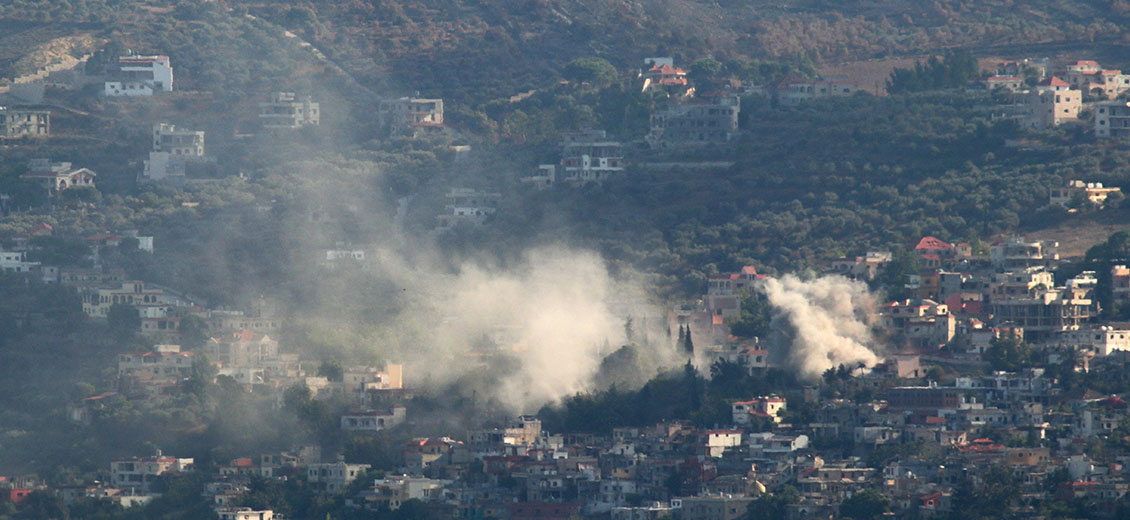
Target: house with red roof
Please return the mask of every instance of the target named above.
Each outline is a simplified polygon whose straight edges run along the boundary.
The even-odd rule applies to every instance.
[[[640,74],[642,81],[642,92],[660,91],[672,95],[681,95],[687,92],[688,85],[687,72],[664,60],[660,62],[655,62],[645,71]]]
[[[204,346],[204,353],[211,360],[226,368],[239,367],[257,367],[275,359],[279,356],[279,346],[277,342],[265,334],[256,333],[246,329],[242,329],[237,331],[209,339]]]
[[[756,397],[752,399],[732,402],[732,420],[735,425],[744,426],[751,424],[755,418],[770,420],[775,423],[780,423],[782,419],[779,414],[786,409],[787,405],[786,399],[777,395]]]
[[[1021,123],[1031,128],[1051,128],[1064,123],[1077,121],[1079,113],[1082,107],[1082,91],[1073,88],[1071,84],[1055,76],[1041,82],[1025,96],[1021,100],[1025,113]]]

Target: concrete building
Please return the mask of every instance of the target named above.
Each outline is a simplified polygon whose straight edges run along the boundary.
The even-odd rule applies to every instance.
[[[796,105],[812,99],[831,97],[841,97],[850,96],[858,91],[858,85],[845,79],[810,79],[790,78],[778,85],[777,94],[778,102],[786,106]]]
[[[343,461],[332,463],[320,463],[308,465],[306,470],[307,482],[330,493],[342,492],[348,484],[370,468],[369,464],[348,464]]]
[[[1052,274],[1034,266],[1025,270],[994,274],[990,287],[990,309],[996,323],[1021,327],[1035,338],[1048,333],[1079,329],[1082,322],[1090,318],[1094,311],[1090,297],[1091,288],[1084,286],[1055,287]]]
[[[406,417],[406,408],[401,405],[396,405],[388,410],[358,412],[342,415],[340,421],[342,429],[353,432],[360,431],[374,432],[394,427],[404,422]]]
[[[451,228],[461,222],[465,222],[475,225],[481,225],[495,212],[502,194],[493,192],[484,192],[473,189],[459,188],[453,188],[446,195],[445,213],[439,216],[440,228]]]
[[[1050,128],[1068,122],[1077,121],[1079,113],[1082,107],[1082,92],[1072,88],[1068,83],[1056,77],[1044,81],[1022,98],[1026,114],[1023,120],[1023,124],[1031,128]]]
[[[993,91],[999,89],[1003,89],[1012,92],[1020,92],[1025,87],[1024,79],[1018,76],[996,75],[985,79],[984,84],[989,91]]]
[[[222,508],[217,510],[217,514],[220,520],[274,520],[274,514],[272,510],[253,510],[248,507],[240,507],[236,508]]]
[[[93,288],[84,292],[82,298],[84,314],[94,318],[106,318],[110,309],[114,304],[128,305],[136,308],[152,306],[165,306],[170,304],[171,300],[167,298],[161,289],[146,288],[144,282],[136,281],[125,281],[110,287]]]
[[[680,510],[679,518],[683,520],[735,520],[744,516],[753,498],[746,496],[718,495],[712,496],[687,497],[672,500],[672,505]]]
[[[711,99],[704,98],[697,100],[672,104],[652,115],[650,121],[650,133],[644,138],[652,148],[661,147],[687,145],[697,145],[729,142],[737,136],[740,107],[740,98],[735,95],[724,95]]]
[[[173,70],[168,56],[159,55],[147,56],[128,55],[120,57],[116,69],[109,74],[111,78],[104,83],[104,92],[105,96],[118,97],[152,96],[156,92],[171,92],[173,88]]]
[[[1130,351],[1130,330],[1120,329],[1109,326],[1092,326],[1076,330],[1062,331],[1054,335],[1044,344],[1048,347],[1073,349],[1082,352],[1088,352],[1099,357],[1107,356],[1116,351]]]
[[[271,95],[269,101],[259,103],[259,117],[263,128],[270,130],[296,129],[320,124],[320,104],[313,101],[309,95],[299,99],[294,92],[276,92]]]
[[[672,58],[651,58],[645,61],[645,64],[651,64],[649,68],[640,74],[642,81],[642,92],[657,91],[664,92],[670,95],[684,93],[688,86],[687,71],[674,67]]]
[[[384,99],[379,102],[378,113],[382,126],[395,130],[410,130],[432,128],[441,128],[444,123],[443,99],[431,99],[411,97],[402,97]]]
[[[126,489],[133,488],[143,491],[147,491],[150,485],[158,476],[192,471],[194,467],[194,458],[180,458],[163,456],[159,450],[156,455],[151,457],[137,457],[113,459],[111,463],[111,484],[116,487]]]
[[[621,142],[607,140],[569,144],[564,147],[557,180],[573,184],[583,184],[589,182],[600,182],[624,170],[624,160]]]
[[[1049,201],[1051,205],[1058,205],[1065,208],[1069,207],[1071,203],[1076,197],[1080,197],[1101,208],[1108,197],[1114,193],[1120,193],[1121,189],[1117,187],[1104,187],[1102,183],[1088,183],[1081,180],[1070,180],[1064,188],[1053,189],[1050,196]]]
[[[261,366],[279,356],[279,347],[278,342],[265,335],[246,330],[240,330],[235,332],[218,337],[214,337],[205,343],[203,351],[210,359],[224,367],[242,367]]]
[[[0,272],[7,273],[29,273],[40,268],[40,262],[27,262],[26,252],[22,251],[6,251],[0,250]]]
[[[1094,108],[1095,120],[1095,135],[1100,138],[1123,138],[1130,137],[1130,102],[1122,101],[1110,101],[1096,104]]]
[[[11,139],[23,137],[47,137],[50,133],[50,112],[46,110],[6,107],[0,106],[0,139]]]
[[[71,162],[51,162],[46,159],[34,159],[30,162],[28,171],[19,177],[23,180],[37,184],[52,194],[70,188],[80,186],[87,186],[94,187],[94,179],[97,174],[92,170],[85,168],[73,168]]]
[[[743,426],[751,424],[754,418],[762,418],[770,420],[775,423],[780,423],[782,419],[780,413],[786,409],[787,404],[786,399],[775,395],[758,397],[750,400],[732,402],[732,420],[735,425]]]
[[[205,132],[201,131],[178,129],[173,124],[159,123],[153,126],[153,152],[167,152],[174,155],[196,157],[204,157],[204,142]]]
[[[138,376],[153,378],[166,378],[179,379],[189,377],[191,373],[194,356],[192,352],[181,352],[179,345],[155,345],[152,351],[120,354],[118,361],[118,377]]]
[[[1022,237],[1014,236],[1009,241],[996,243],[990,246],[990,261],[995,268],[1015,270],[1021,270],[1031,267],[1048,266],[1059,260],[1058,248],[1059,243],[1055,241],[1045,241],[1027,242]],[[1053,189],[1053,201],[1055,201],[1056,193]],[[1046,280],[1041,280],[1041,283],[1046,283]]]
[[[185,156],[175,155],[166,151],[155,151],[149,153],[149,158],[143,162],[143,171],[139,181],[144,182],[167,182],[175,184],[182,184],[186,179],[186,167]]]
[[[831,266],[832,271],[852,279],[871,281],[885,269],[886,265],[892,261],[892,253],[888,251],[869,251],[862,257],[840,258],[832,261]]]

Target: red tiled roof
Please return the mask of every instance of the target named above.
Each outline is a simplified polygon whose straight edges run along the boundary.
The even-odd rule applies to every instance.
[[[648,71],[649,74],[657,73],[660,74],[666,74],[685,75],[686,73],[684,70],[676,68],[672,66],[664,64],[663,66],[657,65],[653,65]]]
[[[1065,87],[1070,87],[1070,84],[1058,78],[1059,77],[1052,77],[1039,83],[1040,86]]]
[[[915,247],[915,250],[945,250],[954,249],[953,245],[932,236],[926,236],[921,239]]]

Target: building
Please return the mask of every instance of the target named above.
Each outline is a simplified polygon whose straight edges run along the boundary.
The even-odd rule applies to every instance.
[[[796,105],[812,99],[831,97],[843,97],[853,95],[858,89],[858,85],[845,79],[803,79],[794,77],[782,81],[777,87],[777,99],[780,104],[787,106]]]
[[[243,329],[223,336],[210,338],[205,344],[203,349],[205,354],[211,360],[225,367],[248,367],[263,366],[266,362],[274,360],[279,356],[279,343],[266,335]]]
[[[1028,242],[1017,235],[1005,242],[995,243],[990,246],[990,261],[993,267],[1000,269],[1021,270],[1031,267],[1048,266],[1059,260],[1058,248],[1060,243],[1053,241],[1046,241]],[[1057,191],[1053,190],[1053,204],[1057,202]]]
[[[219,520],[274,520],[274,514],[272,510],[253,510],[248,507],[240,507],[238,508],[222,508],[217,510]]]
[[[179,345],[155,345],[152,351],[120,354],[118,361],[118,377],[138,376],[153,378],[166,378],[179,379],[191,376],[194,356],[192,352],[181,352]]]
[[[40,268],[40,262],[28,262],[24,251],[6,251],[0,250],[0,272],[7,273],[29,273]]]
[[[1130,137],[1130,102],[1123,101],[1100,102],[1094,106],[1095,120],[1095,136],[1102,138],[1123,138]]]
[[[1046,347],[1072,349],[1082,352],[1088,352],[1099,357],[1107,356],[1116,351],[1130,351],[1130,330],[1120,329],[1109,326],[1093,326],[1076,330],[1061,331],[1049,338],[1045,345]]]
[[[441,128],[444,123],[444,108],[442,99],[431,99],[410,97],[382,99],[379,103],[378,114],[382,126],[396,130],[410,130],[432,128]]]
[[[328,492],[335,493],[342,491],[359,476],[371,467],[367,464],[348,464],[340,460],[334,463],[320,463],[308,465],[306,470],[307,482]]]
[[[744,516],[752,498],[747,496],[718,495],[712,496],[686,497],[673,500],[673,506],[677,503],[680,510],[679,518],[683,520],[735,520]]]
[[[1088,201],[1095,206],[1102,207],[1109,196],[1115,193],[1121,193],[1121,189],[1117,187],[1104,187],[1102,183],[1087,183],[1081,180],[1070,180],[1065,187],[1052,189],[1049,201],[1051,205],[1057,205],[1068,209],[1076,198]]]
[[[881,326],[897,338],[911,344],[936,347],[948,343],[952,340],[956,332],[956,319],[950,311],[948,305],[928,299],[908,300],[883,303],[881,310]]]
[[[320,104],[313,101],[310,95],[299,99],[294,92],[276,92],[271,95],[269,101],[259,103],[259,118],[264,128],[270,130],[295,129],[311,126],[318,126],[320,122]]]
[[[1024,79],[1018,76],[996,75],[985,79],[984,84],[989,91],[993,91],[999,89],[1003,89],[1012,92],[1020,92],[1025,87]]]
[[[892,260],[892,253],[888,251],[872,252],[868,251],[863,257],[841,258],[832,261],[831,266],[832,272],[852,279],[870,281],[883,271]]]
[[[1079,329],[1082,322],[1090,318],[1094,311],[1090,294],[1093,289],[1089,283],[1070,283],[1064,287],[1055,287],[1052,273],[1045,271],[1040,267],[1031,267],[1023,270],[994,274],[989,288],[990,310],[996,323],[1025,328],[1026,334],[1033,334],[1034,339],[1048,333]]]
[[[475,225],[482,225],[495,211],[502,194],[494,192],[482,192],[474,189],[458,188],[453,188],[446,195],[445,213],[439,217],[440,228],[451,228],[461,222],[465,222]]]
[[[406,409],[403,405],[396,405],[386,411],[370,411],[358,412],[342,415],[340,422],[342,429],[353,432],[360,431],[374,432],[397,426],[405,421]]]
[[[1070,84],[1056,77],[1053,77],[1042,82],[1021,99],[1025,109],[1024,125],[1033,128],[1050,128],[1068,122],[1077,121],[1079,113],[1082,107],[1082,92],[1071,88]]]
[[[642,92],[659,91],[669,94],[683,94],[687,89],[688,85],[687,72],[673,66],[673,60],[669,58],[653,58],[645,60],[645,64],[650,63],[650,67],[639,75],[642,80]]]
[[[93,171],[86,168],[73,168],[71,162],[51,162],[46,159],[33,159],[29,164],[29,170],[19,177],[23,180],[37,184],[52,194],[72,187],[85,186],[94,187],[94,178],[98,175]]]
[[[119,61],[116,69],[110,72],[110,79],[104,83],[104,92],[105,96],[118,97],[152,96],[156,92],[171,92],[173,88],[173,70],[168,56],[159,55],[151,56],[128,55],[119,57]]]
[[[787,399],[775,395],[771,396],[763,396],[745,401],[737,401],[732,403],[732,420],[735,425],[743,426],[751,424],[755,418],[762,418],[770,420],[775,423],[780,423],[782,419],[779,413],[786,409]]]
[[[581,142],[574,142],[563,144],[562,158],[555,179],[572,184],[582,184],[590,182],[602,182],[611,176],[624,171],[624,156],[621,143],[603,138],[604,131],[600,131],[601,138],[596,140]]]
[[[169,300],[161,289],[152,289],[146,288],[144,282],[136,281],[126,281],[114,285],[114,286],[89,289],[83,293],[83,310],[86,315],[95,318],[104,318],[108,316],[110,308],[115,304],[126,305],[133,307],[162,306],[171,304]]]
[[[697,145],[729,142],[737,136],[740,107],[740,98],[735,95],[723,95],[712,99],[708,98],[671,104],[666,108],[651,115],[650,122],[650,133],[644,138],[652,148],[685,145]]]
[[[185,156],[175,155],[166,151],[154,151],[149,153],[149,159],[144,160],[142,175],[138,181],[145,182],[168,182],[176,184],[183,183],[186,178],[186,169]]]
[[[405,501],[412,500],[430,501],[442,498],[444,489],[451,484],[451,481],[399,475],[401,476],[388,476],[374,481],[371,495],[365,496],[365,505],[366,509],[396,511]]]
[[[50,112],[46,110],[23,108],[13,108],[0,106],[0,139],[27,137],[47,137],[50,133]]]
[[[113,459],[111,463],[111,484],[116,487],[125,489],[133,488],[146,492],[157,477],[168,474],[176,474],[192,471],[194,467],[194,458],[180,458],[163,456],[159,450],[156,455],[151,457],[137,457]]]
[[[153,126],[153,152],[167,152],[173,155],[196,157],[204,157],[204,141],[205,131],[200,131],[177,129],[174,124],[158,123]]]

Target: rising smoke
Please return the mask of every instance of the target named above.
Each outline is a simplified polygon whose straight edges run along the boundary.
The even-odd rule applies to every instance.
[[[853,369],[861,363],[869,368],[880,361],[871,332],[870,317],[875,302],[863,283],[838,276],[824,276],[806,281],[793,275],[786,275],[779,279],[766,279],[760,288],[774,309],[773,328],[783,333],[787,349],[787,362],[793,365],[805,379],[816,379],[828,369],[843,364]]]

